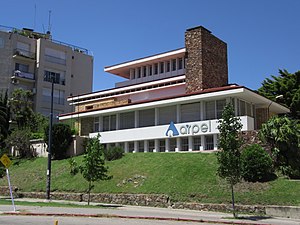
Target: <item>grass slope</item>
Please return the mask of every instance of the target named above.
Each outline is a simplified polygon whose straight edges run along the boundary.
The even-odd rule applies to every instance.
[[[208,203],[230,203],[230,191],[225,181],[216,176],[217,163],[215,154],[189,153],[138,153],[134,154],[127,154],[121,159],[107,163],[109,170],[109,174],[114,176],[112,180],[96,182],[93,192],[114,193],[151,193],[166,194],[170,196],[173,201],[184,201]],[[280,178],[274,181],[265,183],[241,183],[235,186],[237,204],[266,204],[289,205],[300,205],[300,181],[295,181],[282,178]],[[21,160],[10,168],[11,179],[12,185],[16,186],[23,191],[40,191],[44,192],[46,187],[46,180],[47,158],[38,158],[33,160]],[[82,177],[80,173],[75,176],[70,175],[69,164],[67,160],[61,160],[59,161],[52,161],[52,178],[51,187],[52,191],[71,192],[84,192],[87,187],[87,183]],[[6,177],[0,180],[0,186],[6,186],[7,182]],[[81,162],[82,156],[74,158],[77,162]]]

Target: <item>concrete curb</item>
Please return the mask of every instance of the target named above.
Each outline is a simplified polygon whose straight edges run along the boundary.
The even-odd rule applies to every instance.
[[[233,220],[227,221],[210,220],[194,219],[181,218],[163,217],[140,216],[125,216],[113,214],[84,214],[62,213],[42,213],[20,212],[2,212],[1,215],[23,216],[47,216],[68,217],[81,217],[102,218],[110,218],[131,219],[152,220],[174,221],[188,222],[203,223],[209,223],[226,224],[247,225],[270,225],[272,224],[260,223],[253,223],[234,221]]]

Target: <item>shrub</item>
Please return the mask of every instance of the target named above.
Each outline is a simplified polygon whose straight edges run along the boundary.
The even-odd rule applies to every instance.
[[[253,182],[260,181],[265,181],[269,179],[273,173],[273,165],[272,160],[268,153],[259,145],[256,144],[245,147],[241,154],[241,168],[242,176],[245,181]]]
[[[116,160],[122,158],[124,154],[124,150],[120,147],[111,147],[109,148],[104,150],[104,156],[107,161],[111,161]]]

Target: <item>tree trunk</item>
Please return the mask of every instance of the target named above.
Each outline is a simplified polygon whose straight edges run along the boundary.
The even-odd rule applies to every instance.
[[[88,206],[90,203],[90,199],[91,185],[91,181],[89,181],[88,195]]]
[[[231,184],[231,188],[232,202],[232,206],[233,214],[234,218],[237,218],[237,215],[235,209],[235,205],[234,194],[234,190],[233,186],[234,188],[233,184]]]

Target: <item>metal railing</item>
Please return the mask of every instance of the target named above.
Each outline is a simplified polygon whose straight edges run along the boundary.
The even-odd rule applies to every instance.
[[[34,80],[34,74],[26,72],[23,72],[19,70],[15,70],[14,72],[13,70],[13,76],[23,78]]]
[[[14,50],[14,54],[20,56],[32,59],[35,59],[35,53],[33,52],[28,51],[23,49],[17,48],[15,49]]]

